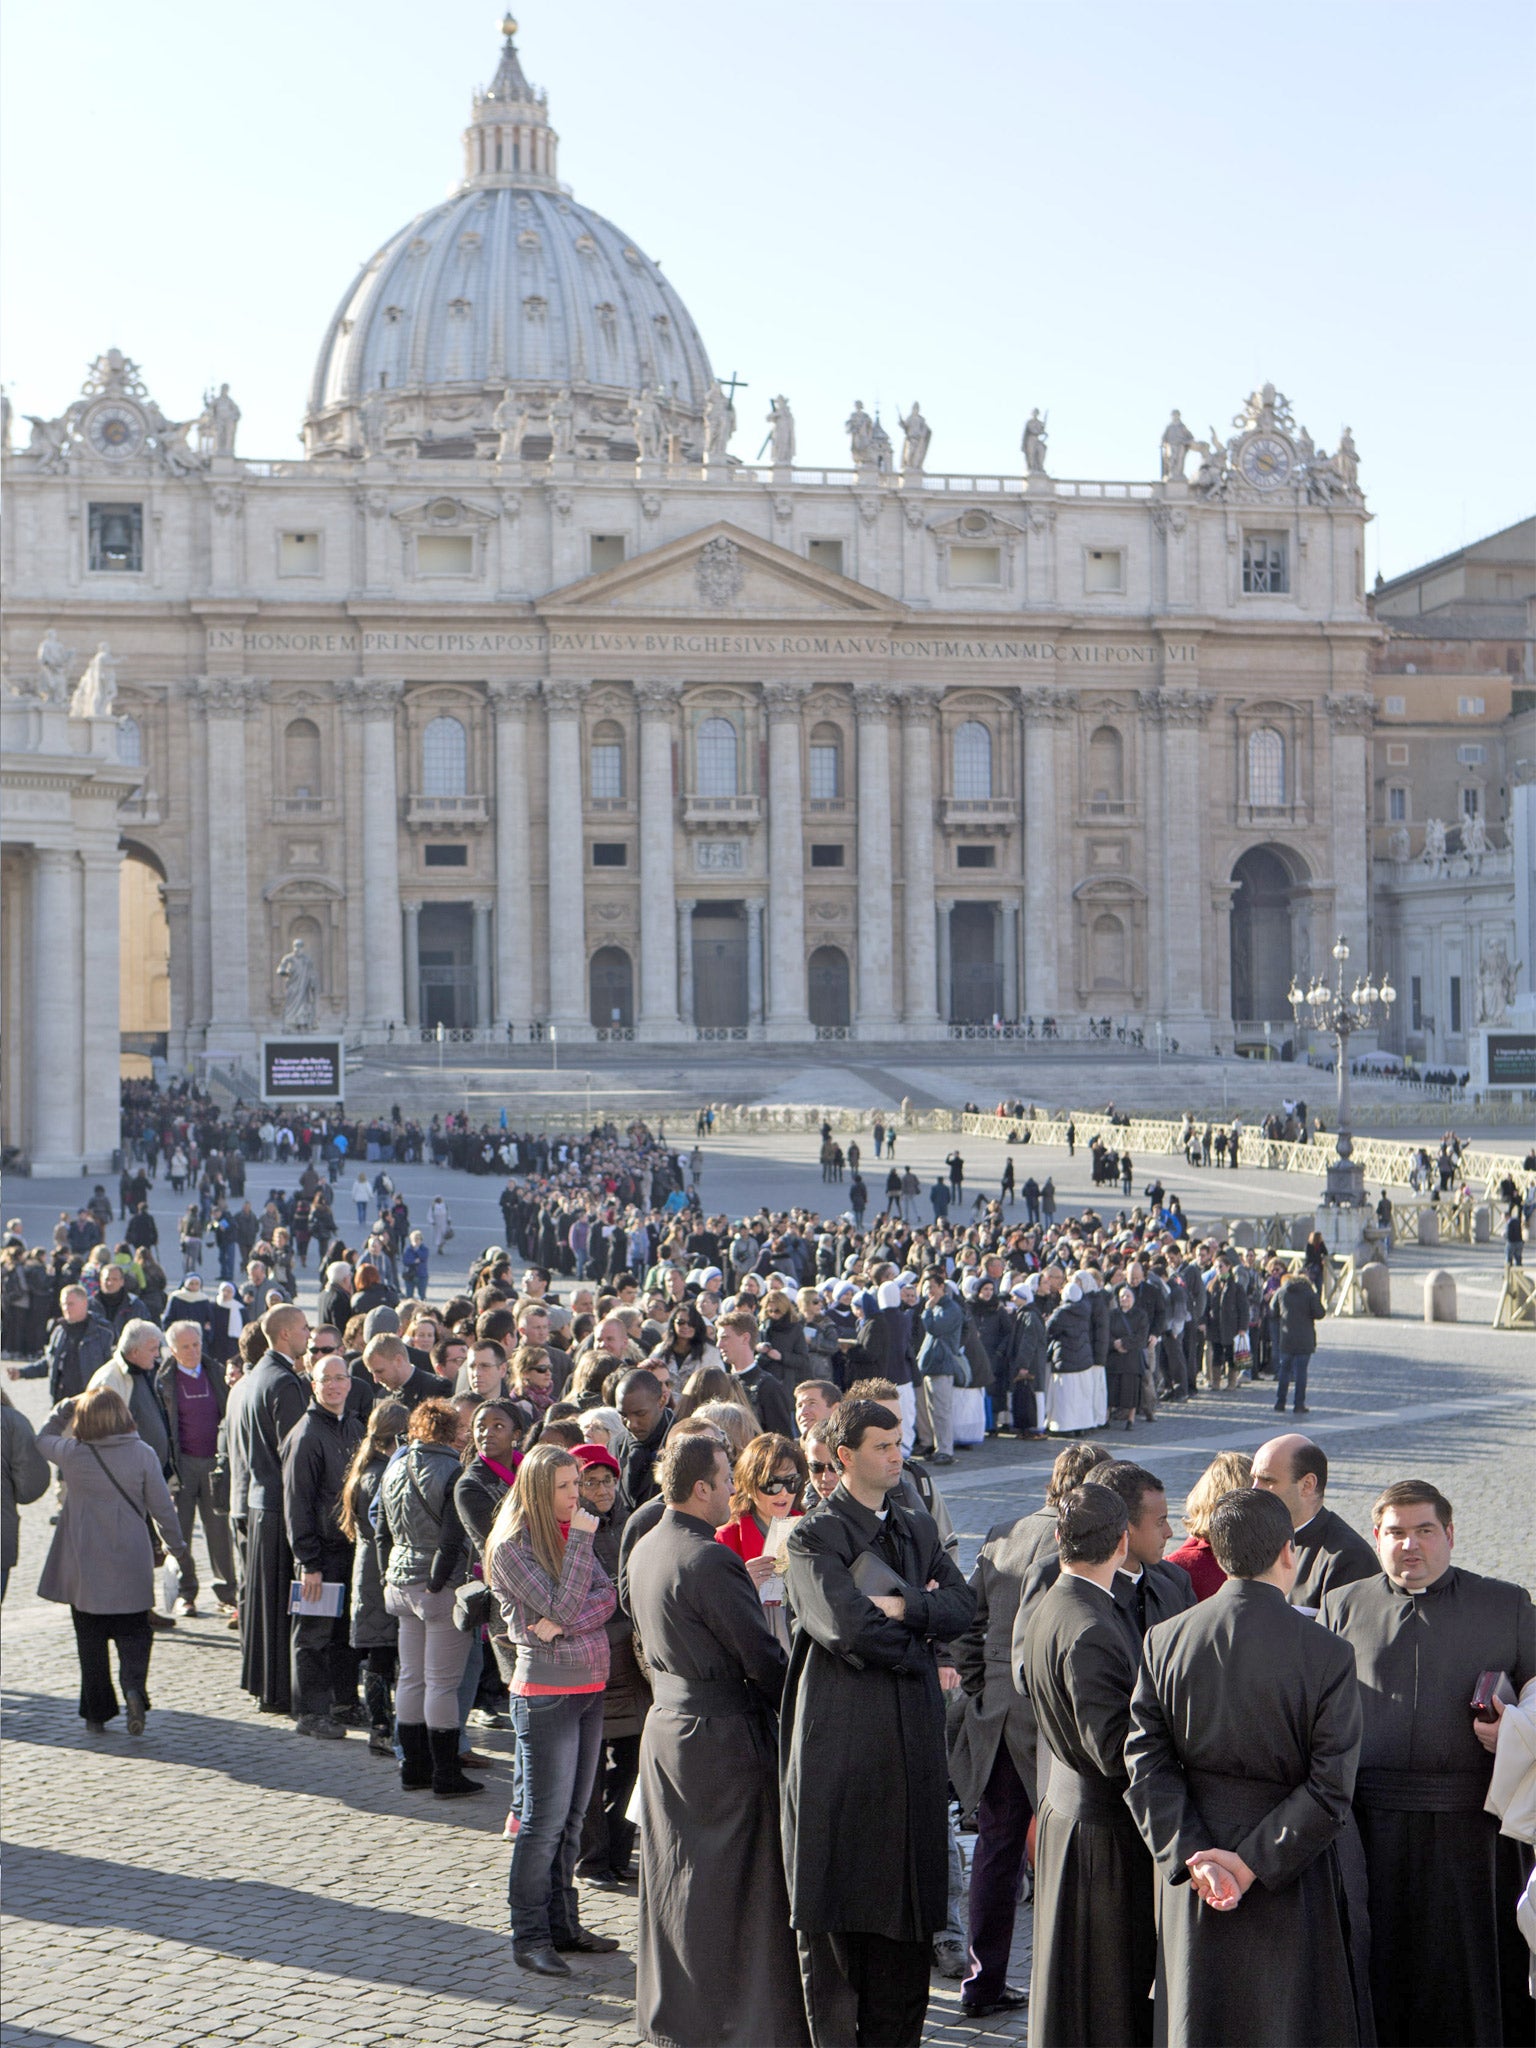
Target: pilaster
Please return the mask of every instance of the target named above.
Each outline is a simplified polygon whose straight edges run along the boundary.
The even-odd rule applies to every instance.
[[[774,678],[762,686],[768,719],[768,995],[767,1036],[775,1041],[805,1041],[815,1035],[808,1016],[804,891],[804,813],[802,770],[802,706],[811,684],[798,678]]]

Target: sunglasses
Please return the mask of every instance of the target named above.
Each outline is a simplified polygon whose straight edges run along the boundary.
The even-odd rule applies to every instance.
[[[809,1470],[812,1475],[818,1477],[836,1472],[837,1467],[830,1463],[811,1461],[809,1465]]]
[[[767,1495],[792,1494],[798,1490],[799,1482],[796,1477],[775,1477],[762,1483],[758,1490]]]

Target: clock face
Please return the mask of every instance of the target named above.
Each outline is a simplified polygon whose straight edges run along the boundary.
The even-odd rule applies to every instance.
[[[95,410],[87,424],[87,439],[96,453],[110,460],[123,459],[137,452],[143,444],[144,430],[142,420],[136,411],[120,405],[105,405]]]
[[[1242,449],[1240,464],[1244,476],[1258,490],[1267,490],[1279,487],[1288,481],[1292,470],[1292,454],[1287,443],[1275,437],[1261,434],[1251,438]]]

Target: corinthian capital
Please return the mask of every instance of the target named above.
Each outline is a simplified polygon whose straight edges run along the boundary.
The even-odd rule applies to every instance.
[[[765,681],[762,686],[764,700],[771,721],[781,718],[798,718],[804,700],[813,685],[807,680],[797,678],[777,677]]]
[[[636,701],[643,717],[670,717],[675,709],[681,694],[682,684],[678,679],[655,677],[637,679],[633,686]]]
[[[1019,693],[1021,706],[1027,723],[1040,725],[1061,726],[1078,707],[1079,697],[1077,690],[1054,685],[1038,685],[1022,688]]]
[[[344,707],[364,718],[393,718],[403,694],[404,679],[396,677],[349,677],[338,680],[336,687]]]
[[[253,713],[267,695],[268,683],[266,678],[245,675],[231,676],[204,675],[189,679],[194,703],[208,716],[245,717]]]
[[[492,677],[487,684],[488,698],[497,716],[521,717],[537,699],[538,683],[531,679],[516,677]]]
[[[895,700],[895,693],[886,682],[871,681],[854,683],[853,692],[856,717],[861,724],[886,721]]]
[[[1350,733],[1369,734],[1374,727],[1374,700],[1368,692],[1356,691],[1328,693],[1325,703],[1331,726],[1336,733]]]
[[[905,724],[912,727],[933,728],[938,720],[941,691],[935,686],[920,682],[909,681],[902,685],[899,695],[902,716]]]
[[[1198,729],[1206,723],[1214,702],[1213,693],[1193,688],[1164,689],[1139,692],[1142,709],[1151,722],[1177,729]]]
[[[588,687],[580,679],[568,677],[544,678],[541,689],[549,715],[572,716],[579,712]]]

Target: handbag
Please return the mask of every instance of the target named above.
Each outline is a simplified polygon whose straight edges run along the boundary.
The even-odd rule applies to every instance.
[[[455,1590],[453,1609],[453,1621],[455,1628],[467,1634],[473,1634],[492,1619],[492,1589],[482,1582],[468,1579]]]
[[[441,1242],[445,1245],[453,1240],[455,1235],[453,1224],[450,1221],[445,1224]]]

